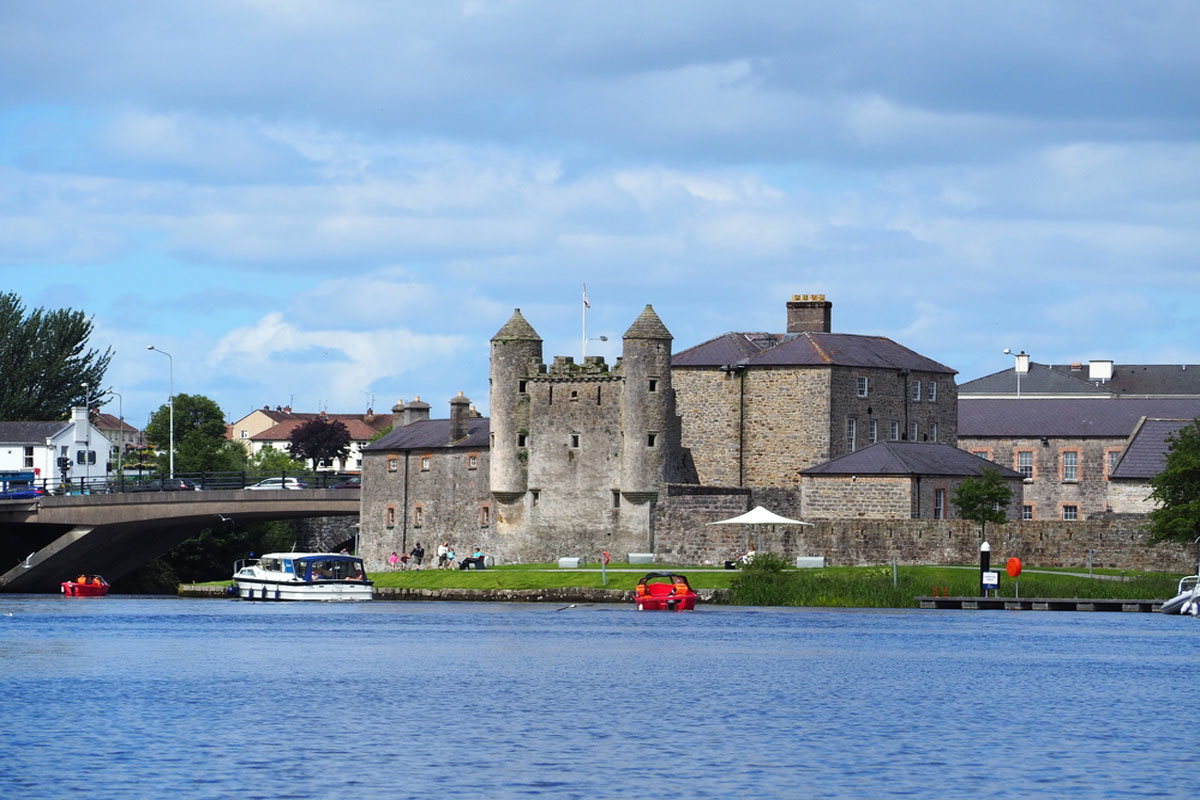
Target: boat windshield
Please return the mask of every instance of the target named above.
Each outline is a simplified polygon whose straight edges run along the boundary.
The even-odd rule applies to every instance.
[[[264,570],[278,572],[293,573],[293,562],[289,559],[285,559],[265,557],[259,560],[258,566]]]
[[[361,559],[344,558],[317,558],[298,561],[298,574],[310,580],[365,580],[365,575]]]

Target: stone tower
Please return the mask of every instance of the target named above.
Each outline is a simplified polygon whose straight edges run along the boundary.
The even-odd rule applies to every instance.
[[[527,379],[531,367],[536,370],[542,361],[542,340],[517,308],[507,323],[491,338],[490,377],[490,487],[493,495],[502,502],[511,501],[522,495],[528,488],[528,452],[526,438],[529,434],[530,412]]]
[[[674,394],[671,383],[671,345],[673,337],[651,306],[647,305],[623,336],[623,349],[620,365],[624,383],[621,396],[623,425],[620,479],[621,493],[634,502],[656,497],[669,462],[671,433],[674,420]]]

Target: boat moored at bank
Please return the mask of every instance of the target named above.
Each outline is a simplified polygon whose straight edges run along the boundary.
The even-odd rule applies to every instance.
[[[1191,575],[1181,579],[1178,585],[1177,594],[1162,604],[1160,611],[1167,614],[1190,614],[1194,616],[1200,614],[1200,575]]]
[[[317,553],[269,553],[259,558],[239,561],[234,565],[233,586],[238,597],[249,600],[288,600],[355,601],[371,600],[373,596],[373,582],[367,577],[361,558],[347,554]]]

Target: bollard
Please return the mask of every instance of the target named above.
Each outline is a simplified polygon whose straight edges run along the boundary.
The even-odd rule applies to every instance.
[[[984,541],[980,546],[980,579],[979,583],[980,591],[979,593],[981,597],[987,597],[987,591],[984,586],[983,579],[983,574],[988,571],[990,564],[990,546],[988,542]]]

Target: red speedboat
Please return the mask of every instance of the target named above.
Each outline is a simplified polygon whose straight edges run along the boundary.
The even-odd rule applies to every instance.
[[[684,575],[672,573],[649,573],[639,581],[635,591],[636,610],[666,610],[671,611],[694,610],[698,594],[690,587],[687,579]]]
[[[106,595],[109,589],[109,584],[104,578],[98,575],[79,575],[77,578],[62,582],[61,587],[62,593],[67,596],[86,596],[93,597]]]

